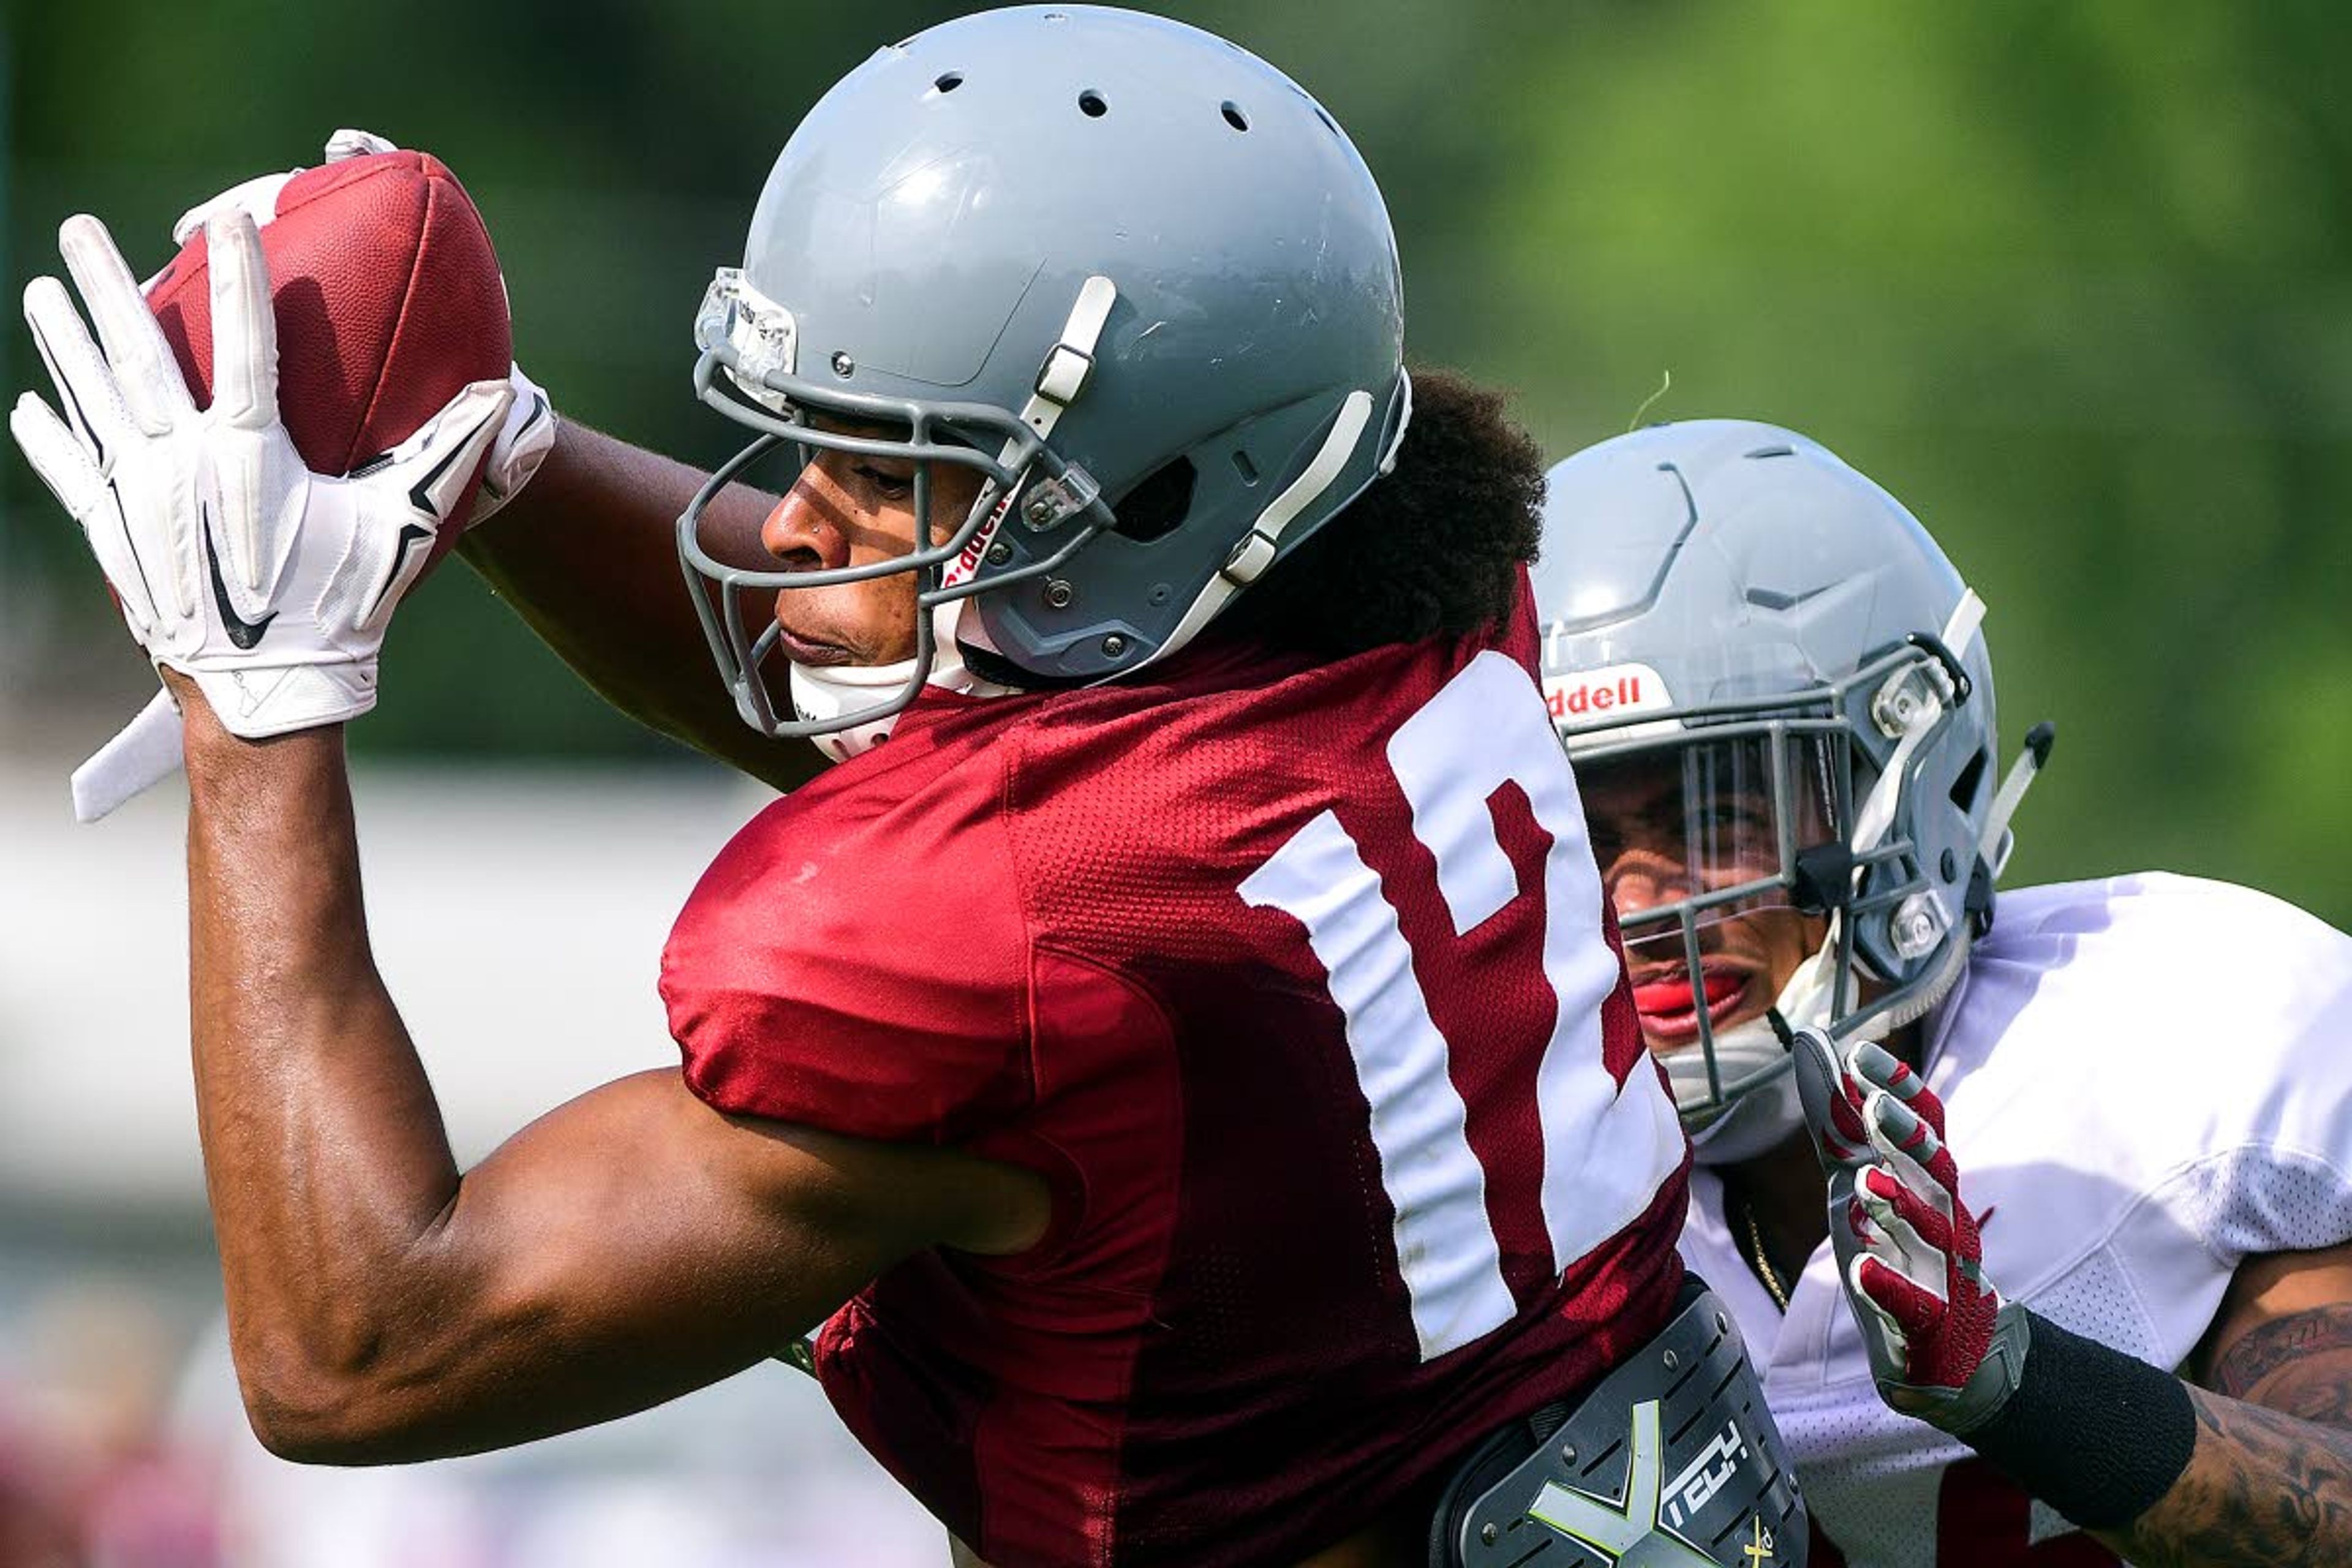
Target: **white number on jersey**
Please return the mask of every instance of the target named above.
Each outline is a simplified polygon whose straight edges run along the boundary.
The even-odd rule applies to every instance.
[[[1600,1008],[1618,982],[1618,963],[1601,934],[1601,894],[1572,776],[1538,686],[1514,660],[1490,650],[1476,657],[1402,726],[1389,742],[1388,760],[1412,808],[1414,835],[1434,858],[1439,890],[1458,936],[1470,932],[1525,893],[1495,832],[1489,800],[1505,782],[1517,784],[1551,842],[1543,868],[1544,970],[1559,1005],[1536,1079],[1543,1142],[1542,1208],[1556,1269],[1561,1271],[1641,1215],[1681,1159],[1682,1142],[1672,1103],[1653,1072],[1633,1071],[1621,1089],[1602,1061]],[[1394,1217],[1395,1244],[1423,1361],[1467,1344],[1509,1321],[1516,1310],[1486,1205],[1486,1177],[1466,1137],[1465,1110],[1391,902],[1335,814],[1314,817],[1240,888],[1247,903],[1281,910],[1301,921],[1341,1015]]]

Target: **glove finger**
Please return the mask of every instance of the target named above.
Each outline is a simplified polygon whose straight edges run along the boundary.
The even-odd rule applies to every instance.
[[[1790,1044],[1801,1103],[1818,1153],[1826,1165],[1848,1165],[1866,1151],[1867,1132],[1850,1094],[1835,1048],[1824,1034],[1812,1028],[1795,1031]]]
[[[546,393],[516,364],[510,366],[509,384],[514,396],[485,466],[481,486],[466,526],[471,528],[495,514],[531,479],[554,444],[557,422]]]
[[[1934,1184],[1957,1196],[1958,1179],[1957,1164],[1940,1136],[1916,1110],[1883,1089],[1871,1089],[1864,1104],[1864,1116],[1872,1130],[1871,1142],[1884,1154],[1899,1155],[1923,1172]]]
[[[214,356],[214,395],[209,416],[216,429],[210,455],[213,484],[226,537],[214,541],[215,549],[228,555],[246,593],[259,596],[282,549],[265,544],[264,527],[278,520],[263,517],[269,459],[285,449],[278,435],[278,352],[268,271],[257,225],[249,212],[231,211],[212,214],[206,224]]]
[[[505,416],[511,395],[506,382],[484,382],[469,384],[397,450],[394,463],[359,483],[389,489],[402,496],[405,518],[387,564],[373,549],[365,561],[354,559],[353,569],[381,582],[360,601],[367,607],[353,619],[357,631],[378,632],[431,559],[430,545],[449,521],[481,463]]]
[[[298,169],[261,175],[243,182],[185,211],[175,222],[171,232],[174,243],[184,247],[215,214],[236,209],[251,214],[257,225],[266,226],[275,219],[278,195],[287,183],[303,170]]]
[[[206,222],[214,351],[213,418],[242,430],[263,431],[278,422],[278,350],[267,263],[254,216],[240,209],[214,214]]]
[[[1864,1172],[1859,1186],[1867,1211],[1882,1231],[1898,1225],[1922,1246],[1940,1256],[1948,1256],[1955,1230],[1950,1217],[1929,1200],[1925,1200],[1883,1167],[1873,1167]]]
[[[1911,1329],[1864,1285],[1866,1279],[1875,1285],[1890,1271],[1864,1254],[1853,1259],[1843,1270],[1843,1280],[1857,1327],[1862,1331],[1874,1379],[1881,1384],[1908,1382],[1915,1359],[1911,1334],[1929,1332],[1928,1328]]]
[[[31,468],[70,516],[79,522],[97,504],[107,483],[88,449],[51,408],[32,392],[21,394],[10,414],[9,428]]]
[[[131,429],[131,417],[115,378],[60,282],[44,276],[28,284],[23,296],[24,317],[68,418],[95,462],[103,467],[110,454],[121,451]]]
[[[393,142],[367,131],[351,128],[339,128],[331,136],[324,147],[324,161],[331,163],[357,156],[392,153],[399,150]]]
[[[134,279],[102,223],[87,214],[69,217],[59,230],[60,252],[88,309],[129,413],[139,427],[150,435],[162,435],[194,413],[194,404],[175,360]]]
[[[10,415],[9,428],[32,469],[78,522],[135,636],[144,643],[156,620],[153,596],[137,556],[131,548],[121,510],[109,490],[108,483],[83,446],[53,410],[33,394],[22,394]]]
[[[1905,1121],[1905,1109],[1879,1091],[1874,1091],[1866,1109],[1873,1124],[1872,1152],[1874,1166],[1888,1173],[1924,1203],[1947,1215],[1957,1215],[1961,1209],[1958,1190],[1958,1173],[1946,1146],[1916,1139],[1917,1123]],[[1917,1155],[1930,1150],[1933,1157],[1924,1164]]]
[[[1928,1089],[1923,1078],[1895,1055],[1874,1042],[1864,1042],[1854,1050],[1852,1062],[1855,1074],[1867,1085],[1882,1089],[1905,1103],[1941,1137],[1945,1130],[1944,1109],[1938,1097]]]
[[[1873,1253],[1856,1258],[1848,1279],[1855,1295],[1876,1310],[1900,1332],[1906,1343],[1931,1336],[1940,1322],[1946,1308],[1942,1297],[1924,1289]]]
[[[449,518],[499,431],[512,401],[512,390],[506,381],[484,381],[469,384],[432,417],[419,433],[397,451],[391,473],[407,475],[409,506],[430,516],[436,525]]]

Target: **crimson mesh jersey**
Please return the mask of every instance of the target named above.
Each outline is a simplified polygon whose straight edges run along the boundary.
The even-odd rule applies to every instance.
[[[1659,1074],[1644,1057],[1569,771],[1533,677],[1534,629],[1523,598],[1506,636],[1388,647],[1333,664],[1217,643],[1130,684],[981,701],[928,693],[887,742],[767,809],[715,861],[681,915],[664,958],[663,988],[690,1085],[715,1107],[877,1139],[950,1143],[1043,1173],[1056,1199],[1049,1235],[1014,1258],[930,1251],[884,1274],[824,1326],[816,1366],[840,1414],[869,1449],[962,1540],[1000,1565],[1287,1563],[1351,1531],[1502,1423],[1585,1385],[1662,1328],[1678,1283],[1685,1147]]]

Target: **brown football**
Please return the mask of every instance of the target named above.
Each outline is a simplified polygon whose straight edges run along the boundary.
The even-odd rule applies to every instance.
[[[398,151],[346,159],[296,174],[279,192],[275,218],[260,227],[278,327],[280,414],[298,451],[315,472],[343,475],[400,444],[470,382],[505,379],[512,356],[509,316],[496,255],[478,211],[448,168],[428,153]],[[200,405],[209,403],[213,366],[205,239],[200,229],[149,287],[148,300]],[[436,552],[455,542],[455,529],[444,531]]]

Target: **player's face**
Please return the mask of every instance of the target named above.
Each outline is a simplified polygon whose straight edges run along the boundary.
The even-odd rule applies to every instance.
[[[1666,1053],[1697,1042],[1702,1014],[1715,1032],[1764,1016],[1796,970],[1825,939],[1826,921],[1790,908],[1778,889],[1699,913],[1700,973],[1689,973],[1679,921],[1644,928],[1637,917],[1661,907],[1778,875],[1780,868],[1773,793],[1762,771],[1760,749],[1708,748],[1693,756],[1671,752],[1579,767],[1579,781],[1604,889],[1627,931],[1626,958],[1644,1039],[1653,1052]]]
[[[820,449],[762,525],[761,543],[790,570],[813,570],[860,566],[906,555],[917,546],[918,521],[913,460]],[[915,657],[917,574],[908,571],[828,587],[782,590],[774,608],[784,653],[803,665],[887,665]],[[931,466],[930,544],[950,534],[976,501],[982,479],[976,470],[943,461]]]

